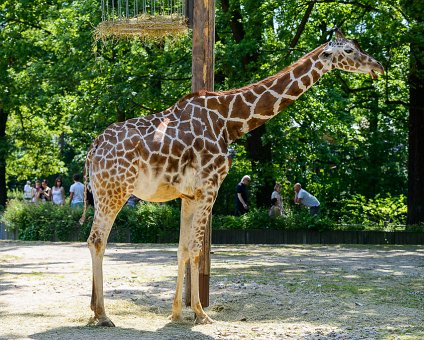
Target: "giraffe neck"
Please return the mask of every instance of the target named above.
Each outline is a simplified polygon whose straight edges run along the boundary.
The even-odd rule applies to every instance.
[[[297,99],[313,85],[324,74],[330,70],[330,67],[322,63],[318,57],[327,44],[323,44],[294,63],[273,76],[267,78],[254,84],[235,90],[228,91],[220,93],[216,96],[210,96],[207,100],[207,106],[211,109],[219,111],[226,118],[227,143],[230,143],[239,138],[246,133],[260,126],[276,115]]]

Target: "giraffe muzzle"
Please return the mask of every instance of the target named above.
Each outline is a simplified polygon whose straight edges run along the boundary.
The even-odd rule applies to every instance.
[[[383,75],[384,73],[384,68],[380,63],[376,62],[375,61],[372,65],[371,69],[370,69],[369,73],[372,79],[377,79],[378,77],[377,72]]]

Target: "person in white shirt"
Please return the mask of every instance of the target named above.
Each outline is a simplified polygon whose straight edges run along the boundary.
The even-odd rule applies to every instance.
[[[71,208],[79,207],[83,207],[84,197],[84,185],[80,182],[80,178],[79,174],[76,174],[73,176],[74,184],[71,185],[70,190],[70,204]]]
[[[294,186],[295,197],[294,200],[296,204],[302,204],[307,207],[309,208],[311,216],[315,216],[318,215],[320,208],[320,203],[317,198],[305,190],[301,188],[301,184],[297,182]]]
[[[31,201],[32,197],[32,193],[33,189],[31,186],[31,182],[29,181],[27,181],[24,187],[24,199],[27,201]]]
[[[65,201],[65,193],[64,189],[62,185],[62,182],[60,178],[57,178],[55,181],[55,185],[53,186],[51,190],[52,196],[52,202],[57,205],[64,205]]]

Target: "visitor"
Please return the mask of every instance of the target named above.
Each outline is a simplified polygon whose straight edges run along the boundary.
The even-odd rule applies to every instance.
[[[31,198],[32,203],[36,203],[38,202],[40,198],[40,194],[42,190],[41,182],[38,180],[36,180],[34,187],[32,189],[32,200]]]
[[[80,181],[80,175],[76,173],[73,177],[73,179],[74,183],[71,185],[70,190],[70,204],[71,208],[82,207],[83,207],[84,199],[84,186]]]
[[[45,178],[42,182],[41,186],[41,190],[39,194],[39,198],[42,202],[46,202],[51,200],[51,188],[49,187],[46,179]]]
[[[52,193],[52,201],[54,204],[63,206],[65,202],[65,193],[64,189],[62,185],[62,180],[59,178],[58,177],[55,181],[55,183],[51,191]]]
[[[32,197],[32,191],[31,182],[29,181],[27,181],[24,187],[24,200],[27,201],[31,201]]]
[[[247,187],[252,179],[247,175],[244,175],[240,183],[237,184],[236,189],[236,195],[235,200],[236,210],[235,212],[236,216],[240,216],[248,212],[249,207],[248,206],[248,194]]]
[[[301,204],[309,208],[310,214],[312,216],[317,216],[319,212],[320,208],[320,203],[315,196],[314,196],[305,190],[301,188],[301,184],[297,182],[294,186],[294,190],[295,194],[294,202],[297,204]]]
[[[136,205],[140,200],[139,198],[134,195],[131,195],[128,199],[126,203],[127,206],[134,208]]]
[[[278,207],[279,207],[280,215],[284,215],[284,210],[282,202],[282,198],[280,193],[281,189],[281,184],[277,183],[276,183],[274,187],[274,191],[272,192],[271,199],[276,198]]]
[[[275,197],[271,199],[271,207],[269,211],[269,217],[273,219],[277,217],[282,216],[280,206],[279,208],[277,197],[276,199]]]

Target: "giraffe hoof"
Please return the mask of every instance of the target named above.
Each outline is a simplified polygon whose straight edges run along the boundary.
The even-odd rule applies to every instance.
[[[170,321],[175,322],[181,322],[182,320],[182,318],[180,314],[171,314],[168,318]]]
[[[200,316],[202,317],[196,316],[195,320],[195,324],[212,324],[214,322],[209,316],[205,314],[206,315]]]
[[[109,318],[105,317],[101,319],[99,319],[99,320],[96,325],[96,326],[105,327],[115,327],[115,325]]]

